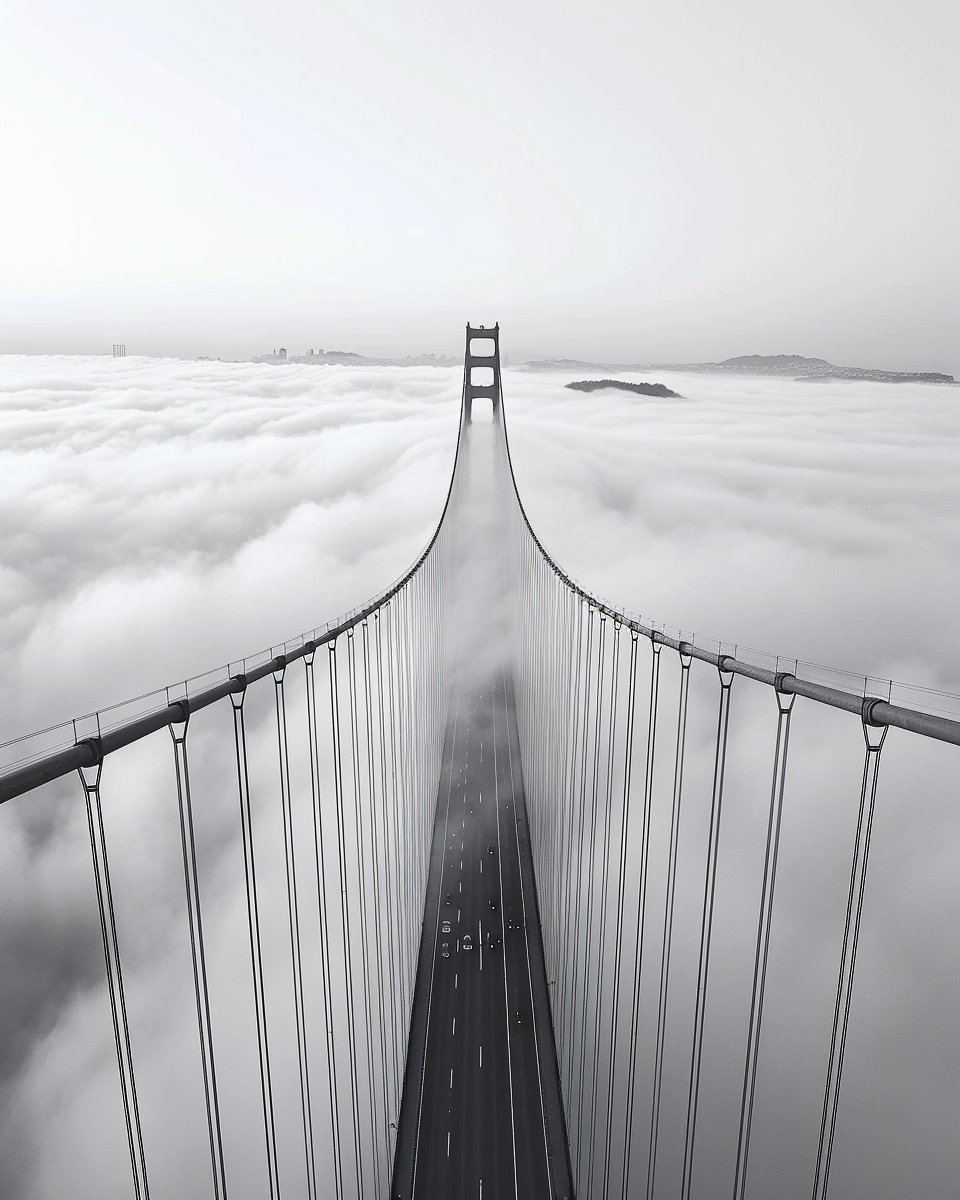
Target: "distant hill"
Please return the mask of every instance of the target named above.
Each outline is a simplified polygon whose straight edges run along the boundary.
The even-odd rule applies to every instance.
[[[569,359],[551,359],[535,360],[519,365],[521,370],[536,371],[675,371],[717,374],[734,374],[787,377],[797,379],[844,379],[886,382],[918,382],[944,384],[956,384],[952,375],[933,372],[902,372],[856,367],[840,367],[820,358],[809,358],[798,355],[745,355],[714,362],[678,364],[601,364]]]
[[[591,392],[602,389],[617,389],[644,395],[665,398],[682,398],[679,394],[669,389],[665,385],[658,383],[634,383],[608,379],[599,380],[572,382],[566,384],[566,388],[586,392]]]

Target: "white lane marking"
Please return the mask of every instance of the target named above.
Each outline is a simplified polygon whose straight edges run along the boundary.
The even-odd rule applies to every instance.
[[[455,973],[455,988],[458,988],[458,975],[459,974]]]
[[[447,1157],[450,1157],[450,1132],[448,1129],[447,1144]]]
[[[455,1036],[456,1028],[456,1017],[453,1018],[452,1027],[452,1036]]]
[[[483,860],[481,857],[480,862],[480,872],[482,875],[483,871]]]
[[[479,1048],[479,1066],[482,1070],[482,1043]]]
[[[459,890],[461,894],[462,892],[462,882],[461,880],[459,887]]]
[[[483,968],[483,944],[482,925],[482,921],[478,922],[479,928],[478,942],[479,948],[479,958],[480,972]]]
[[[450,1073],[450,1081],[449,1085],[450,1089],[452,1089],[453,1083],[453,1068],[451,1068]]]
[[[458,923],[460,922],[461,916],[461,909],[458,908]]]

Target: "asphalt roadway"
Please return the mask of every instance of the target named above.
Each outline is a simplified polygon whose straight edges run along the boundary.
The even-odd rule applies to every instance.
[[[402,1109],[400,1117],[392,1194],[395,1200],[569,1200],[573,1198],[522,785],[513,697],[508,677],[501,673],[454,698],[445,743]]]

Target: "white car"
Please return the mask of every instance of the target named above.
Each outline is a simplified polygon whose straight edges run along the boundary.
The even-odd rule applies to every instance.
[[[451,934],[451,924],[449,920],[444,920],[442,923],[441,932],[444,934]]]
[[[441,952],[443,958],[449,958],[449,946],[447,942],[442,943]]]
[[[473,948],[472,939],[470,935],[465,935],[462,941],[462,947],[464,951],[471,951]]]

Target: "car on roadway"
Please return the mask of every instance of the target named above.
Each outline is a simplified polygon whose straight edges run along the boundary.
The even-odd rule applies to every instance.
[[[444,920],[442,923],[441,932],[445,934],[451,934],[451,924],[449,920]]]
[[[449,945],[446,941],[442,943],[441,951],[442,957],[446,958],[450,957],[449,949]]]
[[[462,947],[464,951],[470,951],[473,949],[473,945],[471,935],[468,934],[463,937],[462,942]]]

